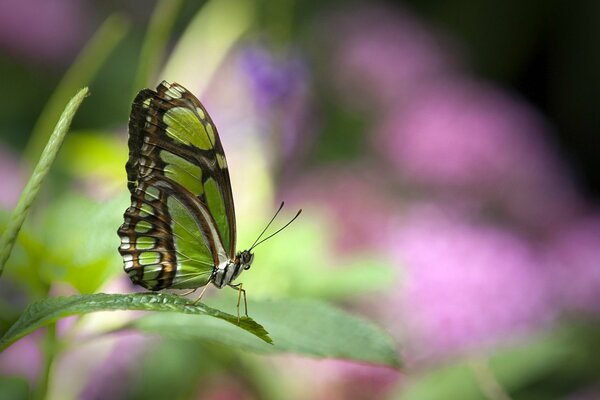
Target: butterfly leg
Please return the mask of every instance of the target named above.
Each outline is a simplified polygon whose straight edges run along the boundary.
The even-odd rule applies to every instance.
[[[180,294],[180,296],[184,297],[189,295],[190,294],[194,293],[197,289],[197,288],[193,289],[192,289],[186,292]]]
[[[240,284],[232,285],[228,285],[231,287],[237,290],[238,290],[237,312],[238,316],[238,325],[239,323],[240,317],[239,313],[239,309],[242,295],[243,295],[245,312],[245,316],[248,317],[247,309],[247,305],[246,292],[242,287],[242,283],[238,283]]]
[[[200,301],[204,294],[206,290],[209,285],[207,283],[203,288],[200,294],[196,300],[194,300],[192,304],[196,304]],[[194,292],[196,290],[195,288]]]

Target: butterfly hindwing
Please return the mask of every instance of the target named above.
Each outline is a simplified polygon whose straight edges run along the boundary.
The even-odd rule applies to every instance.
[[[123,256],[126,271],[134,282],[152,290],[167,288],[196,288],[208,283],[216,266],[235,256],[235,217],[230,182],[224,153],[215,127],[203,106],[195,97],[180,85],[162,82],[155,91],[148,89],[142,90],[134,100],[129,128],[129,158],[126,167],[132,204],[125,212],[125,221],[118,232],[122,242],[120,251]]]

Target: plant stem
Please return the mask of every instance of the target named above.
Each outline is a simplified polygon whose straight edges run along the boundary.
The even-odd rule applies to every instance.
[[[52,372],[52,368],[57,352],[58,347],[56,331],[56,323],[54,322],[47,326],[46,336],[43,344],[44,364],[33,398],[37,400],[42,400],[47,398],[48,389]]]
[[[497,379],[490,367],[487,360],[479,358],[473,358],[469,361],[469,365],[480,388],[487,399],[492,400],[512,400],[508,394]]]

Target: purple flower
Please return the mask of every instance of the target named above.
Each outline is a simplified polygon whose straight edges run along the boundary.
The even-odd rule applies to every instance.
[[[281,137],[281,150],[285,158],[289,158],[297,153],[299,144],[307,145],[311,138],[306,133],[312,132],[305,127],[309,113],[310,93],[308,85],[309,79],[309,74],[301,55],[294,54],[283,57],[277,57],[264,47],[255,46],[244,49],[239,56],[240,67],[247,81],[264,125],[273,124],[260,129],[264,131],[270,131],[275,130]],[[301,143],[300,138],[301,133],[305,133]]]
[[[260,106],[265,107],[272,107],[287,101],[292,97],[306,84],[308,72],[301,58],[296,56],[278,58],[264,47],[255,46],[244,49],[240,55],[240,61],[241,67],[244,72]]]
[[[21,376],[27,378],[31,385],[36,383],[42,368],[42,354],[39,345],[39,339],[44,334],[40,331],[29,335],[21,339],[2,352],[0,355],[0,375],[5,376]]]
[[[549,129],[545,121],[530,107],[514,97],[486,85],[461,79],[450,82],[438,82],[423,89],[394,114],[389,114],[380,130],[376,146],[402,179],[413,184],[443,192],[468,192],[469,196],[479,198],[490,207],[517,220],[536,225],[548,226],[569,219],[580,206],[574,186],[565,172],[557,154],[545,138]]]
[[[416,358],[449,354],[491,344],[526,332],[548,321],[555,313],[549,304],[544,269],[540,263],[540,258],[525,240],[510,232],[493,227],[473,223],[459,213],[430,207],[423,207],[402,218],[402,222],[388,244],[399,264],[405,267],[403,287],[404,291],[395,295],[400,304],[396,309],[388,306],[389,320],[396,332],[405,331],[405,323],[410,327],[411,350]]]
[[[78,398],[85,399],[105,399],[110,398],[115,399],[122,398],[126,398],[128,393],[128,382],[135,376],[137,368],[139,368],[139,361],[152,339],[135,332],[122,332],[115,338],[113,347],[108,353],[102,364],[96,366],[89,375],[89,380],[81,393],[79,393]],[[101,354],[88,352],[88,357],[92,356],[93,359],[97,359]]]
[[[580,312],[593,313],[600,317],[600,214],[580,218],[558,232],[548,244],[547,258],[552,267],[552,286],[558,305],[567,312]]]
[[[71,56],[81,44],[90,22],[87,13],[85,2],[74,0],[3,0],[0,4],[0,47],[11,53],[38,61],[58,61]]]

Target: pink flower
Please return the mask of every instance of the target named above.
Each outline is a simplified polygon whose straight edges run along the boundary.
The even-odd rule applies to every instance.
[[[21,376],[26,377],[31,384],[35,384],[42,369],[42,353],[39,345],[39,341],[42,332],[36,332],[21,339],[2,352],[0,355],[0,375],[5,376]]]
[[[403,283],[404,291],[395,295],[401,305],[387,317],[395,324],[406,322],[411,328],[412,350],[417,358],[425,356],[450,354],[495,343],[536,328],[554,316],[549,303],[544,269],[540,262],[540,258],[524,240],[513,233],[495,227],[476,224],[460,215],[438,209],[424,208],[406,216],[389,243],[396,259],[406,270]],[[404,326],[396,326],[397,332],[405,331]]]
[[[81,44],[86,35],[87,27],[90,22],[88,18],[85,3],[75,0],[3,0],[0,4],[0,47],[5,49],[14,54],[22,56],[38,61],[52,61],[61,60],[72,55]]]
[[[398,8],[369,5],[341,13],[326,21],[327,37],[332,39],[333,79],[350,102],[364,105],[364,94],[380,106],[385,108],[392,104],[401,102],[420,88],[422,84],[448,74],[449,70],[454,69],[454,62],[448,53],[449,44],[434,34],[433,30],[423,25],[417,18]]]
[[[557,234],[548,244],[547,258],[552,267],[552,288],[559,306],[567,312],[585,312],[600,315],[600,214],[584,217],[567,226]]]
[[[395,114],[390,114],[382,126],[376,147],[395,169],[403,180],[422,187],[444,192],[467,192],[469,196],[479,198],[488,208],[529,224],[547,226],[569,219],[580,206],[576,191],[555,151],[545,138],[549,129],[544,119],[528,106],[514,97],[486,85],[466,80],[432,84],[423,90]]]

